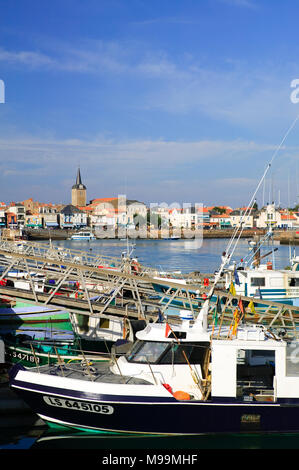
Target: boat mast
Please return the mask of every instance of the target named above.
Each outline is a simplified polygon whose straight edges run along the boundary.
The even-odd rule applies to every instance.
[[[228,244],[225,252],[223,252],[222,261],[219,269],[215,275],[214,282],[200,311],[195,322],[196,326],[205,331],[207,331],[208,321],[208,313],[210,300],[217,285],[227,264],[232,257],[244,229],[244,225],[245,218],[249,216],[252,210],[256,197],[257,193],[265,179],[266,176],[279,150],[280,150],[288,135],[295,125],[299,117],[299,113],[287,131],[276,149],[261,178],[255,190],[245,211],[240,219],[239,224],[236,226],[232,236]],[[237,234],[240,229],[238,237]]]

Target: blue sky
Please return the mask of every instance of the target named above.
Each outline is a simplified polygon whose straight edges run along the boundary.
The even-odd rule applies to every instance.
[[[124,194],[147,203],[182,203],[226,204],[236,207],[247,204],[266,166],[287,130],[299,113],[299,105],[291,102],[291,81],[299,77],[298,4],[295,0],[166,0],[0,0],[0,78],[5,84],[5,103],[0,103],[0,151],[1,183],[0,200],[7,202],[31,197],[42,202],[70,202],[70,191],[79,164],[88,199]],[[259,204],[273,198],[286,206],[298,202],[299,121],[292,130],[273,163],[272,169],[258,195]]]

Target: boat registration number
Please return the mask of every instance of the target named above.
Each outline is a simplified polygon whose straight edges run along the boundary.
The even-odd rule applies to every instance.
[[[20,359],[20,360],[34,363],[35,362],[39,363],[40,361],[40,360],[37,356],[33,357],[35,356],[27,354],[26,353],[13,351],[11,354],[12,357],[16,359]]]
[[[52,406],[82,411],[91,412],[102,414],[106,414],[106,415],[114,413],[114,409],[112,406],[104,404],[93,403],[82,401],[64,399],[56,397],[47,396],[43,396],[44,401],[49,405]]]

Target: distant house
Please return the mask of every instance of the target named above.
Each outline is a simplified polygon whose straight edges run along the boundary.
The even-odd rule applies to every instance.
[[[246,213],[246,209],[246,208],[242,209],[238,209],[234,210],[229,214],[230,218],[230,222],[232,227],[239,227],[242,221],[242,227],[245,228],[253,228],[254,226],[254,213],[247,211]],[[245,213],[247,214],[246,216]]]
[[[34,213],[26,214],[25,217],[25,226],[28,228],[42,228],[43,226],[42,219],[41,215],[37,212],[38,213]]]
[[[119,198],[111,197],[93,199],[87,207],[81,208],[90,215],[91,224],[94,228],[106,226],[107,227],[115,227],[126,226],[135,222],[134,215],[137,223],[142,216],[146,221],[147,211],[146,205],[136,200],[128,200],[124,197],[117,197]],[[137,215],[140,216],[138,220]]]
[[[2,208],[0,204],[0,229],[6,227],[6,219],[5,206],[2,206]]]
[[[24,227],[25,225],[25,209],[23,204],[19,203],[11,203],[9,207],[6,212],[7,222],[7,226],[11,228]]]
[[[87,214],[83,211],[71,204],[66,206],[60,211],[60,224],[62,228],[83,228],[87,226]]]
[[[227,228],[231,228],[231,221],[230,214],[225,213],[221,214],[215,213],[215,212],[210,214],[210,225],[216,228],[220,228],[222,229]]]
[[[297,228],[299,225],[299,221],[297,216],[296,213],[294,213],[287,211],[283,211],[280,213],[281,221],[279,227],[280,228]]]
[[[58,228],[60,225],[60,217],[58,209],[50,204],[43,204],[39,209],[39,214],[43,228]]]
[[[259,212],[256,219],[256,226],[259,228],[276,227],[280,227],[281,225],[281,214],[279,210],[275,207],[275,204],[268,204],[268,205],[262,208]]]

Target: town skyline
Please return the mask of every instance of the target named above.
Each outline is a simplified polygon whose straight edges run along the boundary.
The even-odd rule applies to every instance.
[[[255,199],[249,207],[245,206],[236,208],[225,205],[208,206],[203,204],[184,204],[174,203],[169,205],[165,203],[153,203],[148,206],[143,202],[135,199],[129,201],[125,195],[119,195],[115,197],[105,197],[92,199],[88,202],[86,198],[87,187],[82,180],[80,167],[78,167],[75,181],[70,190],[70,196],[71,202],[66,204],[42,203],[29,198],[18,203],[10,202],[7,206],[4,202],[0,202],[0,228],[27,230],[34,229],[69,229],[74,230],[90,228],[105,238],[115,237],[129,232],[135,236],[143,238],[148,236],[149,232],[156,237],[159,235],[156,229],[176,231],[176,235],[189,238],[201,236],[203,230],[224,229],[230,229],[236,227],[266,229],[272,228],[289,229],[299,229],[299,204],[294,209],[278,207],[274,202],[265,204],[260,209]]]

